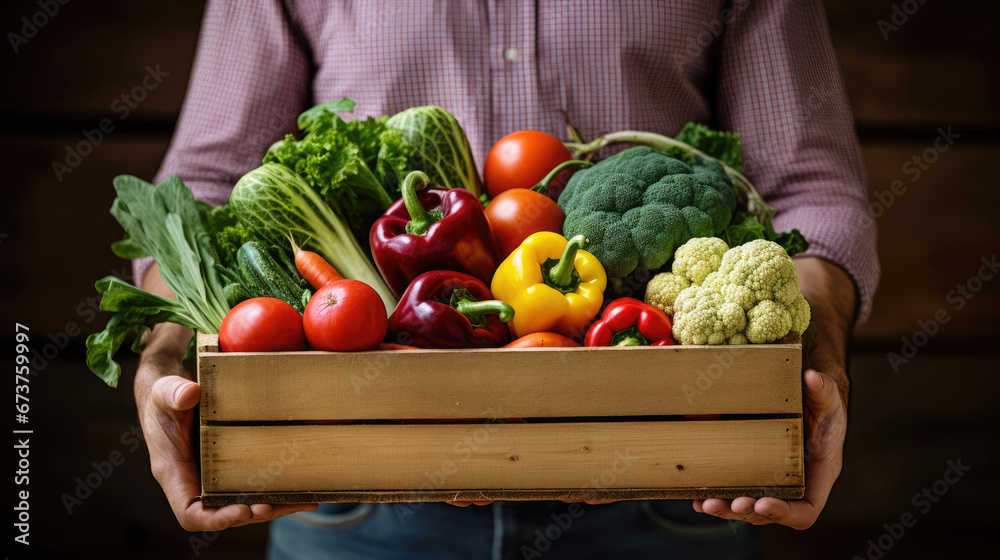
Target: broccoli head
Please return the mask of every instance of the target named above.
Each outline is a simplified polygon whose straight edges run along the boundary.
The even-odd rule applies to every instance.
[[[623,277],[640,266],[650,269],[660,268],[673,256],[674,250],[692,238],[714,236],[728,226],[736,205],[736,195],[733,185],[720,164],[696,155],[690,165],[649,147],[642,146],[629,149],[606,159],[591,168],[576,172],[559,198],[559,204],[565,212],[564,234],[568,236],[583,235],[591,241],[588,249],[604,266],[610,277]]]

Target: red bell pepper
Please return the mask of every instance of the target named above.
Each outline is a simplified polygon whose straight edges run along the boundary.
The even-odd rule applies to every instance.
[[[585,337],[585,346],[663,346],[675,344],[672,337],[671,324],[667,314],[659,309],[634,298],[619,298],[606,307],[600,319],[589,328]]]
[[[391,342],[425,348],[447,348],[500,347],[510,342],[510,333],[505,323],[513,318],[514,309],[506,303],[494,300],[485,283],[471,275],[450,271],[433,271],[420,274],[407,288],[389,319],[387,339]]]
[[[414,278],[425,272],[437,270],[449,270],[467,273],[489,284],[500,259],[493,233],[480,201],[472,192],[464,189],[428,189],[418,193],[418,186],[423,189],[429,182],[428,175],[419,171],[412,171],[404,180],[401,187],[402,198],[387,209],[384,215],[374,223],[370,232],[370,244],[374,261],[394,295],[399,297]]]

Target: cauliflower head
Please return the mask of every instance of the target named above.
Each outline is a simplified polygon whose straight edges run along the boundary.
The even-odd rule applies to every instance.
[[[726,344],[744,330],[747,324],[747,315],[737,303],[727,302],[719,291],[710,287],[700,286],[692,286],[682,291],[676,299],[673,332],[674,337],[683,344],[710,345]]]
[[[686,277],[672,273],[660,273],[653,277],[647,285],[645,296],[645,302],[662,310],[672,316],[674,313],[674,303],[676,298],[681,291],[691,286],[691,282]]]
[[[792,322],[791,331],[801,334],[807,329],[811,319],[811,309],[801,292],[792,303],[788,307],[791,317]]]
[[[771,300],[786,306],[790,305],[800,293],[800,284],[793,261],[781,246],[774,242],[761,239],[755,240],[727,251],[721,261],[719,269],[707,277],[704,283],[716,285],[728,301],[736,302],[747,312],[761,301]]]
[[[772,342],[788,334],[791,329],[792,323],[791,315],[787,307],[772,300],[764,300],[757,304],[746,313],[747,321],[745,335],[750,343],[758,344]]]
[[[719,269],[723,258],[729,248],[725,241],[716,237],[703,237],[689,240],[675,251],[672,267],[672,273],[686,278],[693,284],[700,285],[709,274]]]
[[[811,316],[811,310],[801,291],[794,263],[781,246],[771,241],[757,240],[725,251],[718,260],[718,264],[713,270],[712,259],[718,256],[718,244],[710,244],[702,240],[693,240],[684,255],[678,250],[673,273],[658,284],[657,293],[661,299],[669,297],[682,278],[690,280],[689,275],[699,276],[706,270],[710,270],[699,284],[691,280],[691,286],[680,290],[673,302],[674,337],[682,344],[756,344],[774,342],[793,332],[800,334],[807,329]]]
[[[680,291],[692,286],[700,285],[708,275],[718,269],[724,255],[730,249],[723,239],[713,237],[692,238],[675,251],[671,272],[657,274],[647,286],[645,301],[670,315],[674,315],[674,302]]]

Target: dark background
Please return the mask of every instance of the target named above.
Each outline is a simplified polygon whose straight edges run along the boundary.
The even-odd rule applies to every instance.
[[[1000,235],[1000,190],[994,168],[1000,154],[1000,75],[995,28],[1000,13],[995,2],[929,0],[886,40],[876,22],[891,18],[894,3],[886,0],[826,1],[833,38],[858,125],[873,201],[898,178],[907,188],[879,215],[882,280],[871,321],[857,330],[852,361],[853,399],[844,471],[820,521],[807,533],[772,527],[763,530],[766,558],[850,558],[859,555],[906,511],[918,518],[884,558],[974,557],[996,538],[992,509],[998,463],[994,401],[1000,388],[997,346],[1000,333],[1000,280],[988,281],[961,310],[948,300],[948,293],[977,274],[982,259],[995,256]],[[214,535],[189,535],[179,528],[149,471],[147,455],[128,432],[137,425],[129,374],[115,391],[104,386],[83,364],[83,339],[107,320],[89,310],[96,300],[91,281],[108,274],[130,274],[127,263],[112,256],[108,245],[122,235],[108,211],[113,198],[112,176],[128,172],[150,180],[166,150],[183,97],[197,38],[203,5],[199,1],[147,2],[68,2],[15,54],[8,43],[1,47],[5,76],[0,91],[0,166],[5,203],[0,206],[0,256],[6,356],[12,355],[14,321],[30,326],[33,350],[48,358],[32,379],[31,549],[37,556],[178,558],[195,556],[192,541],[210,545],[197,551],[202,558],[262,558],[267,530],[259,525]],[[973,468],[923,515],[910,501],[958,459]],[[107,116],[116,125],[61,182],[51,167]],[[112,108],[113,101],[140,83],[149,64],[170,74],[122,121]],[[911,360],[894,371],[887,357],[943,309],[949,318]],[[117,452],[123,462],[70,514],[61,498]],[[903,165],[932,146],[941,126],[962,136],[912,183]],[[41,10],[37,2],[7,1],[0,9],[3,32],[21,32],[21,18]],[[134,371],[135,359],[123,351],[121,359],[126,372]],[[13,544],[15,558],[24,551]]]

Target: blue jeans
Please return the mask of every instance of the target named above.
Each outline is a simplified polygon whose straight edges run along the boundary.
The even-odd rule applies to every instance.
[[[694,512],[689,501],[628,501],[594,506],[556,502],[497,502],[489,506],[461,508],[439,503],[391,504],[324,504],[315,512],[297,514],[271,522],[268,560],[315,559],[358,560],[362,559],[509,560],[597,558],[747,560],[759,558],[758,534],[754,527],[743,523],[734,523]]]

